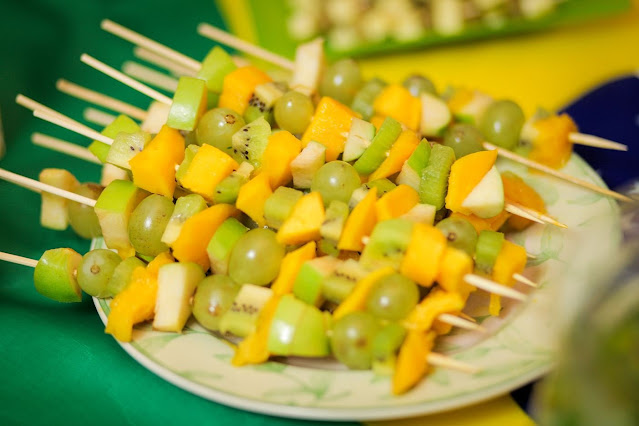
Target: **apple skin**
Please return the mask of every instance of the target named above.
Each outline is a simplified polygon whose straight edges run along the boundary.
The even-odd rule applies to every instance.
[[[293,294],[299,299],[309,305],[320,306],[324,300],[322,293],[322,284],[325,278],[333,273],[335,269],[340,262],[338,259],[331,256],[326,256],[306,261],[301,267],[293,287]]]
[[[211,268],[215,274],[227,274],[230,255],[231,251],[238,239],[249,230],[235,218],[228,218],[220,225],[214,234],[209,243],[206,250],[211,264]]]
[[[287,356],[291,354],[291,348],[297,329],[297,325],[301,318],[307,306],[305,303],[295,298],[292,294],[282,296],[272,320],[269,332],[268,342],[267,346],[270,354]]]
[[[69,248],[59,248],[46,251],[39,260],[34,272],[34,282],[36,290],[44,296],[57,301],[66,303],[75,302],[80,302],[82,299],[82,292],[78,283],[75,277],[75,272],[82,261],[82,255]]]

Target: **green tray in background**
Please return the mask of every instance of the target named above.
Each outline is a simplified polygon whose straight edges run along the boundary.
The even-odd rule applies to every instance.
[[[357,57],[394,51],[416,49],[452,43],[463,42],[543,30],[557,26],[607,16],[627,10],[631,7],[631,0],[566,0],[557,5],[556,10],[538,19],[528,20],[521,18],[513,19],[497,29],[478,24],[471,25],[460,33],[452,36],[445,36],[432,33],[410,42],[402,42],[391,40],[364,45],[353,49],[336,51],[327,46],[327,56],[332,59],[341,57]],[[293,58],[297,42],[290,37],[286,30],[286,20],[289,14],[287,0],[233,0],[217,0],[225,14],[226,23],[237,35],[287,57]]]

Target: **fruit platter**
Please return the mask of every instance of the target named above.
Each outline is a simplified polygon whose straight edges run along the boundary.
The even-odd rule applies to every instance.
[[[84,53],[80,61],[153,99],[146,111],[66,81],[58,86],[64,92],[120,113],[99,132],[21,94],[16,102],[34,111],[34,116],[93,140],[87,149],[41,134],[34,134],[36,144],[103,165],[101,184],[79,182],[70,170],[47,168],[36,181],[0,168],[0,178],[41,193],[41,226],[57,230],[71,229],[93,243],[85,255],[68,248],[48,248],[39,260],[2,252],[2,259],[34,268],[34,285],[39,294],[62,303],[81,302],[83,292],[93,297],[106,331],[137,361],[166,380],[202,397],[250,411],[296,418],[343,420],[387,419],[436,412],[476,402],[504,393],[542,375],[553,366],[555,336],[551,312],[553,286],[574,285],[565,274],[573,233],[590,233],[599,246],[580,254],[579,262],[589,262],[602,250],[614,250],[619,234],[617,201],[632,202],[630,198],[607,189],[596,173],[571,150],[574,143],[624,151],[624,145],[580,133],[571,117],[542,110],[527,118],[517,103],[460,87],[439,92],[426,76],[412,75],[401,83],[386,83],[381,77],[364,81],[354,60],[327,63],[321,38],[300,45],[292,62],[203,25],[209,37],[284,68],[285,73],[264,70],[215,46],[201,63],[107,19],[101,28],[161,56],[166,67],[183,69],[172,98]]]

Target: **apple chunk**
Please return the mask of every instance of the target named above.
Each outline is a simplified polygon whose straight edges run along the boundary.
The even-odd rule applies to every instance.
[[[160,267],[158,274],[158,289],[155,308],[155,314],[153,324],[153,329],[164,331],[181,332],[191,314],[191,307],[190,300],[194,293],[197,286],[205,277],[204,273],[199,265],[195,263],[170,263]]]
[[[493,217],[500,213],[504,208],[504,191],[501,176],[494,165],[486,174],[465,199],[462,203],[462,207],[469,209],[472,213],[481,218],[488,218]]]

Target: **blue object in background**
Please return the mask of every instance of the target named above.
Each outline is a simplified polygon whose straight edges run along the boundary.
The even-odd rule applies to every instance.
[[[564,109],[576,122],[580,132],[594,135],[625,144],[629,147],[628,152],[607,150],[585,146],[575,145],[575,151],[587,161],[602,177],[611,188],[615,188],[639,176],[639,78],[635,76],[626,76],[608,82],[598,87],[586,94]]]

